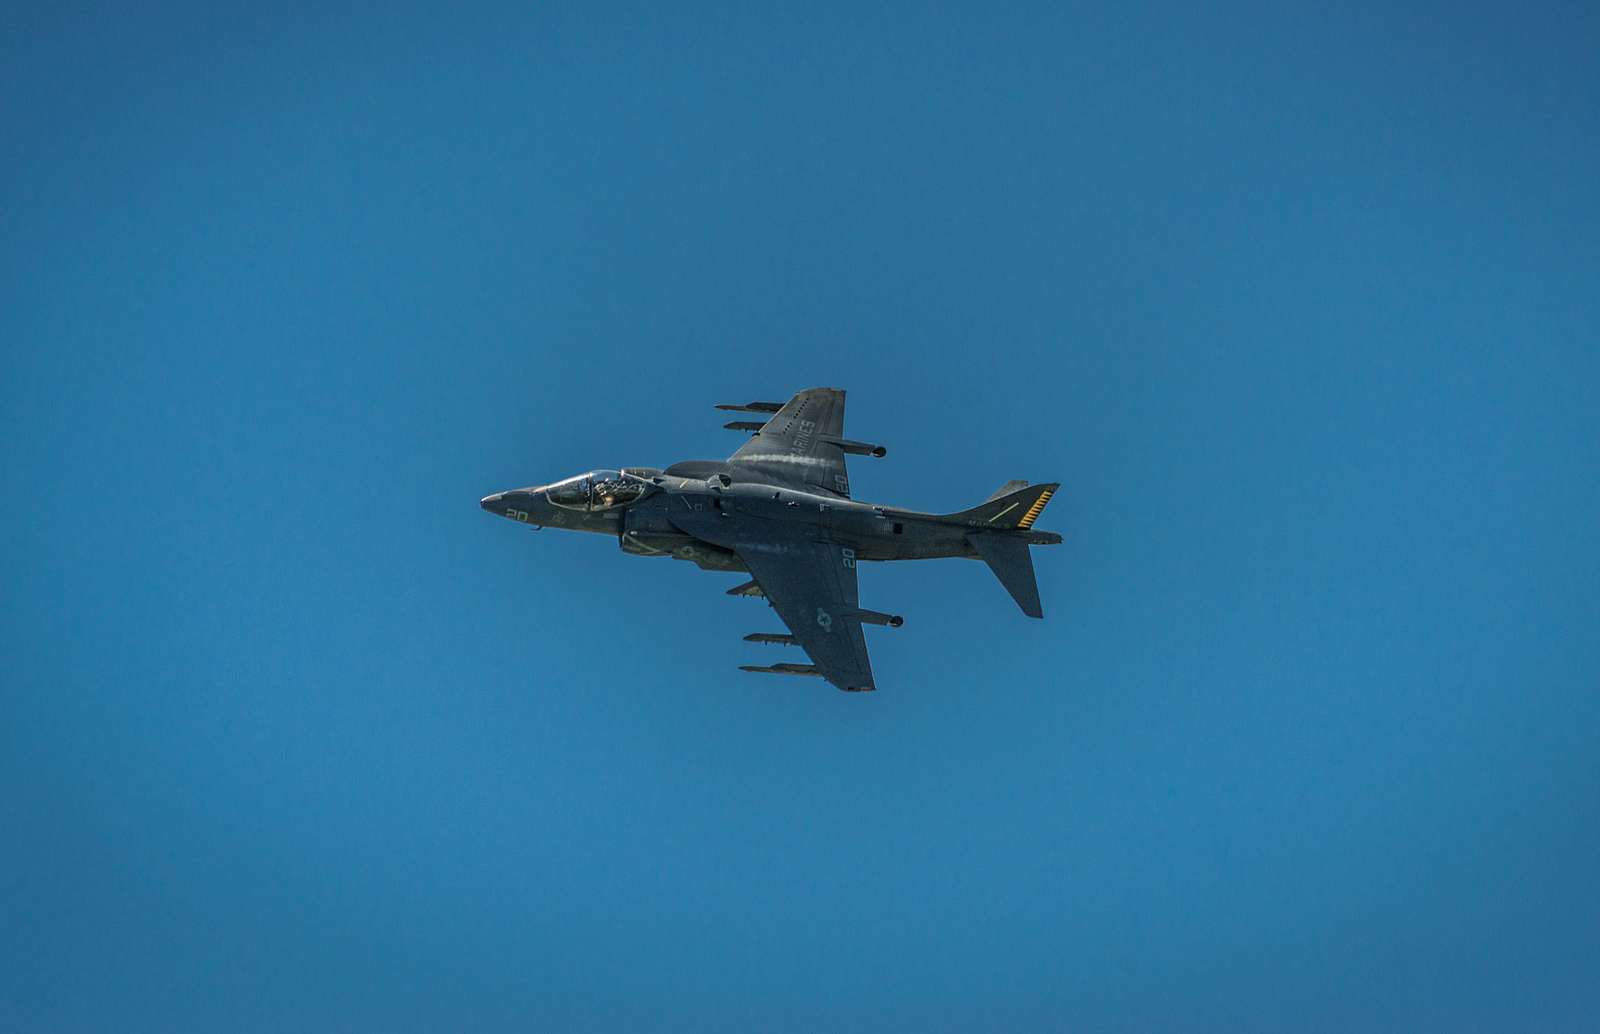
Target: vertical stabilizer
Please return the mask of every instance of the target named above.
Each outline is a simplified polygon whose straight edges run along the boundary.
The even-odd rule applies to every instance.
[[[1016,483],[1009,481],[1007,486],[979,506],[947,516],[951,519],[973,524],[1012,529],[1030,529],[1059,486],[1057,482],[1021,487],[1007,492],[1007,487]]]
[[[1042,608],[1028,544],[1025,538],[996,533],[975,532],[967,534],[966,538],[1026,615],[1035,618],[1042,618]]]

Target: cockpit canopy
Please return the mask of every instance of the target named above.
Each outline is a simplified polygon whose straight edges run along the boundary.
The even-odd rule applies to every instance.
[[[546,487],[546,496],[552,504],[570,509],[598,512],[629,505],[644,495],[650,486],[648,482],[617,470],[601,469],[563,480]]]

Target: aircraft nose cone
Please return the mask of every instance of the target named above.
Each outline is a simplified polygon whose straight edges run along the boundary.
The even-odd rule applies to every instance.
[[[503,509],[504,501],[504,493],[495,493],[484,497],[480,501],[480,507],[483,509],[492,513],[499,513]]]

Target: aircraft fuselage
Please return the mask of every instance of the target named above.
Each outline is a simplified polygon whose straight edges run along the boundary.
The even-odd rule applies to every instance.
[[[564,506],[550,501],[548,486],[515,490],[484,498],[481,505],[492,512],[526,524],[616,536],[625,552],[645,556],[669,556],[694,561],[707,569],[741,571],[746,569],[729,547],[736,540],[797,535],[850,547],[859,560],[882,561],[978,556],[966,537],[983,523],[799,490],[789,486],[735,480],[729,475],[716,473],[707,478],[649,475],[650,490],[623,505]],[[1061,541],[1053,532],[1015,532],[1036,545]]]

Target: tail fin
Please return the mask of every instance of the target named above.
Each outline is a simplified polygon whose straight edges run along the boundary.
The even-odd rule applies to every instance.
[[[1059,486],[1057,482],[1018,488],[1008,492],[1004,489],[980,505],[971,509],[948,515],[954,519],[977,523],[998,529],[1030,529]]]
[[[979,554],[1026,615],[1041,619],[1043,614],[1028,542],[1025,538],[991,532],[972,532],[965,537]]]

